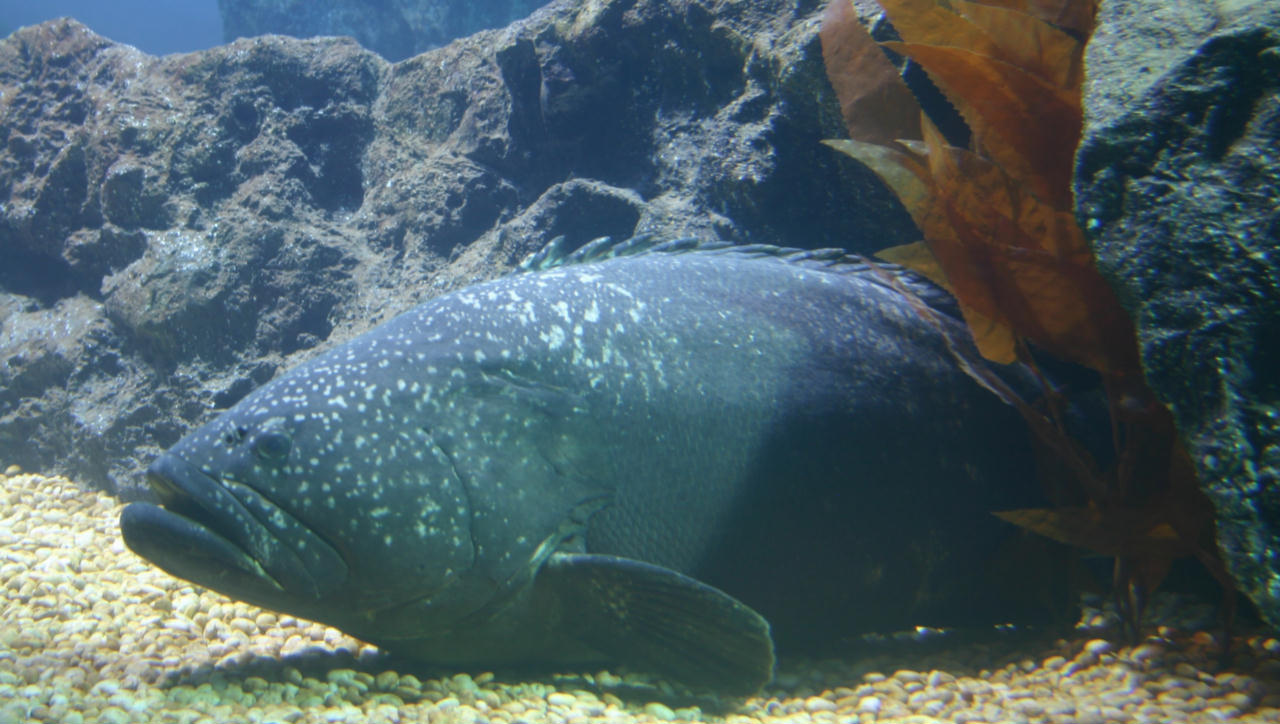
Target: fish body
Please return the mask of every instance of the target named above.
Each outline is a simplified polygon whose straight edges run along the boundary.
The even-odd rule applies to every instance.
[[[1001,618],[974,581],[1000,529],[990,510],[1025,505],[1031,477],[1025,430],[1015,414],[959,370],[938,330],[877,273],[833,255],[753,247],[629,242],[533,259],[528,270],[437,297],[271,381],[158,457],[147,474],[160,503],[133,503],[121,514],[124,539],[132,549],[177,576],[255,604],[324,622],[397,653],[434,662],[465,665],[550,664],[622,661],[732,693],[751,693],[770,677],[774,642],[801,649],[863,631]]]

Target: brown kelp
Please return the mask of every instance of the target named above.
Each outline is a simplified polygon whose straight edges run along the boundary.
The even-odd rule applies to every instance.
[[[1222,584],[1231,602],[1232,584],[1215,546],[1213,509],[1201,490],[1168,411],[1146,387],[1132,323],[1094,264],[1093,255],[1074,214],[1071,187],[1074,153],[1082,132],[1083,49],[1092,30],[1097,0],[879,0],[886,17],[902,40],[876,42],[846,0],[832,0],[820,31],[827,71],[851,137],[827,143],[871,168],[895,192],[923,234],[923,241],[881,251],[880,256],[924,274],[954,293],[981,355],[996,362],[1035,362],[1031,350],[1090,368],[1100,374],[1108,401],[1115,461],[1103,467],[1066,430],[1060,413],[1065,402],[1045,383],[1045,401],[1031,406],[972,360],[960,360],[973,376],[1022,411],[1054,466],[1066,473],[1044,480],[1053,508],[997,512],[1002,518],[1034,532],[1115,558],[1113,582],[1125,623],[1135,635],[1146,596],[1161,584],[1175,558],[1195,555]],[[886,51],[903,56],[923,69],[968,125],[969,147],[951,146],[921,107]]]

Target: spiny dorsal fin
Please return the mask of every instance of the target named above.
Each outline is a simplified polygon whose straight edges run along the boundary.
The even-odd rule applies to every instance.
[[[832,273],[864,275],[869,281],[889,286],[869,269],[874,262],[882,272],[888,272],[933,308],[959,319],[959,311],[951,295],[922,277],[898,265],[869,261],[864,257],[837,248],[803,249],[765,244],[737,244],[721,240],[703,240],[692,237],[683,237],[665,241],[653,234],[641,234],[618,242],[609,237],[599,237],[572,251],[568,251],[565,236],[555,237],[541,249],[529,255],[516,268],[516,273],[543,271],[556,268],[601,261],[613,258],[646,254],[671,254],[700,253],[751,258],[770,258]]]
[[[674,253],[695,250],[712,250],[733,246],[732,243],[718,240],[707,241],[686,237],[665,241],[653,234],[640,234],[624,240],[616,241],[611,237],[600,237],[592,240],[575,250],[569,251],[565,236],[557,236],[539,250],[525,258],[516,268],[517,272],[542,271],[559,267],[600,261],[611,258],[636,255],[649,252]]]

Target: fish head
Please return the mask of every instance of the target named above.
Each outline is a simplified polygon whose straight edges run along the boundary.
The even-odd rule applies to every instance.
[[[469,589],[475,556],[468,496],[447,455],[433,441],[427,426],[403,423],[417,411],[375,394],[358,412],[350,391],[344,396],[332,388],[338,375],[321,369],[300,370],[262,387],[216,419],[189,434],[151,464],[146,475],[157,502],[133,502],[123,510],[120,523],[126,545],[173,575],[250,603],[328,623],[355,633],[380,612],[412,605],[422,619],[442,626],[473,609],[484,594]]]

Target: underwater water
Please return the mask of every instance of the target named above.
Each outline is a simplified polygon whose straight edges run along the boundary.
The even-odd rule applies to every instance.
[[[18,28],[65,16],[70,16],[92,27],[99,33],[115,41],[132,45],[147,53],[157,55],[188,52],[210,48],[223,42],[222,24],[216,0],[184,0],[180,2],[167,2],[163,0],[121,0],[117,2],[103,3],[90,0],[0,0],[0,37],[6,36]]]
[[[1137,646],[1124,646],[1087,634],[1030,642],[956,645],[912,652],[884,650],[845,660],[782,660],[775,680],[756,696],[730,701],[689,700],[644,674],[603,671],[525,675],[510,672],[426,670],[389,659],[375,649],[333,629],[236,602],[168,576],[124,548],[115,524],[122,505],[109,496],[85,491],[71,481],[14,471],[0,478],[0,723],[251,722],[467,722],[524,723],[699,721],[858,724],[864,722],[1163,722],[1280,721],[1280,640],[1265,636],[1240,636],[1228,663],[1220,662],[1216,633],[1164,627]]]
[[[482,86],[495,87],[508,80],[528,92],[517,104],[503,86],[490,109],[520,105],[518,117],[499,117],[494,126],[509,125],[515,130],[475,153],[465,132],[455,147],[437,139],[409,149],[404,157],[376,156],[386,167],[414,167],[399,177],[384,176],[372,183],[375,156],[363,146],[374,129],[402,134],[374,144],[383,149],[423,136],[420,128],[394,126],[417,118],[419,87],[436,87],[432,69],[451,82],[462,73],[449,66],[457,56],[444,53],[440,62],[412,61],[393,69],[336,54],[330,59],[305,56],[310,61],[335,60],[332,68],[321,62],[294,75],[271,75],[278,69],[293,71],[300,45],[270,41],[241,43],[232,50],[254,72],[236,75],[245,87],[222,86],[218,71],[204,78],[215,91],[206,99],[179,98],[172,88],[194,88],[199,77],[169,70],[135,78],[139,88],[163,79],[154,95],[126,96],[128,82],[114,80],[118,67],[70,78],[26,79],[0,87],[0,113],[24,108],[43,122],[53,118],[58,123],[27,134],[0,127],[0,190],[16,189],[12,203],[0,196],[1,231],[23,228],[22,213],[45,214],[62,224],[62,210],[51,199],[79,199],[73,191],[90,200],[67,224],[66,247],[42,256],[28,248],[65,241],[37,230],[32,239],[0,238],[0,267],[12,261],[3,255],[18,249],[25,263],[47,263],[53,277],[64,271],[63,259],[76,260],[78,277],[45,300],[29,287],[9,284],[14,277],[37,288],[44,277],[23,270],[6,278],[0,269],[0,313],[25,317],[25,340],[0,318],[0,349],[19,351],[0,362],[20,371],[0,380],[0,413],[5,414],[5,443],[13,442],[12,431],[45,425],[44,431],[70,427],[66,418],[36,421],[44,409],[35,397],[28,400],[3,388],[5,380],[37,387],[45,377],[71,374],[62,369],[86,358],[94,386],[74,387],[47,382],[52,395],[110,398],[113,389],[154,384],[159,376],[172,377],[176,388],[135,407],[184,409],[181,415],[154,422],[144,413],[126,424],[148,435],[147,446],[179,434],[174,418],[190,424],[209,411],[199,405],[227,406],[283,370],[294,352],[322,344],[337,322],[330,311],[352,308],[349,298],[313,299],[296,287],[259,285],[258,265],[283,278],[293,274],[289,256],[314,254],[315,287],[373,286],[368,298],[392,308],[410,296],[384,300],[377,295],[388,288],[387,278],[354,267],[353,258],[373,255],[377,244],[389,255],[381,269],[399,272],[413,263],[430,270],[432,283],[460,283],[469,276],[442,270],[458,256],[472,253],[489,261],[515,254],[511,245],[463,249],[480,231],[463,226],[450,246],[431,234],[396,224],[395,216],[451,218],[438,208],[421,209],[422,200],[440,200],[441,209],[481,214],[480,226],[498,228],[509,219],[522,218],[559,229],[564,218],[585,215],[593,226],[627,213],[643,218],[632,185],[710,180],[689,198],[714,197],[721,206],[716,225],[750,240],[779,241],[773,235],[792,224],[749,227],[757,207],[789,205],[752,195],[762,190],[777,196],[787,177],[765,177],[787,145],[768,146],[778,136],[793,147],[818,145],[819,139],[785,134],[795,119],[788,117],[777,128],[768,125],[795,96],[764,112],[756,101],[767,95],[754,85],[780,87],[786,94],[821,82],[781,73],[775,77],[760,69],[772,64],[782,67],[804,54],[812,66],[818,53],[812,43],[794,55],[764,53],[764,46],[781,41],[734,35],[714,23],[704,57],[696,47],[686,56],[663,56],[658,64],[677,69],[662,79],[680,78],[671,94],[654,94],[656,122],[627,139],[670,134],[669,142],[613,144],[627,147],[617,167],[641,166],[642,156],[671,157],[670,163],[631,175],[619,174],[611,163],[590,172],[623,188],[596,195],[596,179],[564,189],[560,202],[551,191],[537,214],[529,206],[552,177],[577,179],[578,168],[539,170],[525,180],[515,171],[489,176],[494,149],[564,132],[549,160],[578,145],[584,132],[573,123],[580,119],[588,129],[625,127],[627,123],[599,122],[593,114],[598,105],[620,105],[638,117],[650,110],[642,103],[617,102],[632,92],[608,72],[590,80],[588,71],[614,39],[601,29],[602,43],[592,44],[591,22],[640,21],[628,16],[629,4],[592,0],[578,22],[552,22],[535,36],[540,43],[563,46],[553,52],[527,41],[501,47],[493,58],[471,47],[466,53],[499,70],[449,87],[439,108],[427,110],[447,130],[473,112],[467,93]],[[239,601],[170,575],[125,547],[120,528],[122,500],[94,490],[102,481],[73,480],[46,474],[21,458],[25,471],[0,458],[0,581],[0,722],[118,723],[129,722],[420,722],[474,724],[621,724],[633,722],[712,721],[739,724],[836,724],[976,722],[1280,722],[1280,640],[1275,633],[1242,626],[1228,643],[1215,618],[1192,615],[1179,599],[1158,598],[1139,641],[1126,643],[1112,614],[1086,608],[1081,623],[1019,636],[941,639],[927,642],[877,641],[846,648],[838,658],[822,659],[782,656],[773,679],[754,695],[735,698],[692,693],[649,672],[625,668],[551,667],[534,671],[459,667],[442,668],[407,661],[332,627]],[[266,307],[223,315],[221,290],[208,296],[215,302],[191,315],[261,316],[263,328],[242,333],[250,354],[264,353],[266,361],[234,357],[235,371],[215,370],[202,353],[150,369],[149,348],[138,353],[137,340],[172,342],[189,324],[180,317],[150,340],[146,316],[132,329],[123,328],[130,300],[108,299],[108,286],[120,283],[125,265],[173,240],[184,256],[215,258],[214,246],[240,237],[214,234],[220,224],[252,238],[265,228],[269,243],[285,249],[279,256],[250,257],[252,285],[235,288],[226,297],[266,305],[266,296],[295,297],[309,309],[268,313]],[[112,40],[133,44],[147,53],[181,52],[217,45],[222,36],[214,3],[135,3],[57,4],[0,0],[0,35],[55,15],[75,15]],[[144,114],[118,133],[113,121],[84,131],[113,106],[164,109],[218,105],[212,101],[236,97],[240,91],[260,93],[263,88],[341,90],[344,72],[363,80],[356,101],[319,92],[297,103],[285,93],[278,109],[263,95],[253,102],[233,103],[217,113],[184,115],[173,112],[171,126],[197,128],[208,121],[208,135],[147,136],[152,120]],[[742,144],[758,150],[719,165],[690,163],[692,142],[679,134],[717,114],[739,123],[716,137],[746,139]],[[459,168],[480,180],[447,193],[392,196],[392,188],[412,188],[412,176],[447,177]],[[351,105],[386,103],[378,78],[397,78],[411,111],[389,116],[361,115]],[[300,210],[311,202],[299,178],[313,180],[332,175],[343,191],[333,196],[314,191],[322,212],[306,223]],[[57,333],[46,335],[41,323],[54,330],[80,329],[84,355],[76,359],[56,345],[27,344],[33,338],[60,339]],[[189,178],[172,171],[170,152],[194,147],[214,150]],[[698,77],[685,89],[684,63],[694,57],[716,61],[728,80]],[[97,408],[91,416],[71,405],[80,438],[113,416]],[[324,246],[325,236],[355,218],[349,233],[367,247]],[[925,541],[934,532],[927,524],[910,525],[916,507],[890,525]],[[55,321],[79,318],[35,315],[55,306],[62,311],[79,309],[88,321],[78,325]],[[817,574],[835,582],[862,581],[846,567],[830,567]],[[56,50],[48,55],[59,62],[31,64],[55,76],[59,64],[76,54]],[[870,569],[880,569],[904,548],[888,546],[886,557],[868,556]],[[72,47],[82,32],[72,29],[60,41],[55,30],[40,37]],[[423,158],[455,160],[459,165],[441,169],[415,165]],[[173,202],[193,178],[206,194]],[[410,263],[399,255],[415,244],[421,249],[441,245]],[[65,137],[101,139],[100,146],[60,146]],[[271,169],[276,162],[289,173],[257,177],[250,168]],[[825,611],[845,610],[814,595],[808,602]],[[740,62],[732,53],[752,43],[759,45],[746,52],[753,60]],[[780,599],[801,598],[785,586],[773,586]],[[158,306],[139,294],[134,301],[148,312]],[[743,208],[727,209],[719,198],[732,195]],[[263,201],[282,188],[288,204]],[[475,277],[495,271],[494,267],[477,263]],[[37,41],[9,54],[15,58],[40,45]],[[148,144],[152,155],[145,168],[131,164],[146,156]],[[688,108],[714,107],[704,119]],[[592,96],[591,80],[604,86],[605,93]],[[127,247],[122,258],[110,257],[115,245]],[[616,45],[632,49],[645,45],[632,39]],[[305,324],[290,325],[292,312],[304,317]],[[75,95],[89,86],[91,104]],[[568,131],[554,126],[557,108]],[[482,198],[488,185],[498,189],[487,202]],[[515,127],[523,118],[537,133]],[[217,332],[199,331],[207,339],[221,340]],[[686,108],[680,93],[691,93],[694,99]],[[286,331],[299,341],[278,342]],[[174,276],[157,272],[150,283]],[[753,136],[745,130],[749,126],[766,129]],[[381,234],[372,243],[366,238],[371,229]],[[249,287],[262,298],[238,294]],[[311,122],[318,130],[312,138],[305,131]],[[643,188],[657,197],[669,190]],[[18,103],[7,91],[19,87]],[[483,162],[474,167],[462,163],[477,158]],[[112,303],[110,319],[100,309]],[[18,437],[31,450],[39,445]],[[343,140],[363,139],[349,148]],[[979,590],[985,583],[973,580],[972,589]],[[163,200],[154,188],[173,195]],[[387,194],[371,202],[379,188]],[[127,382],[125,373],[142,371]],[[645,30],[645,37],[667,37]],[[1032,584],[1015,578],[1013,586]],[[186,303],[169,296],[175,307]],[[850,213],[840,200],[839,213]],[[776,579],[764,576],[765,588]],[[675,203],[677,218],[685,208]],[[318,272],[342,270],[328,277]]]

